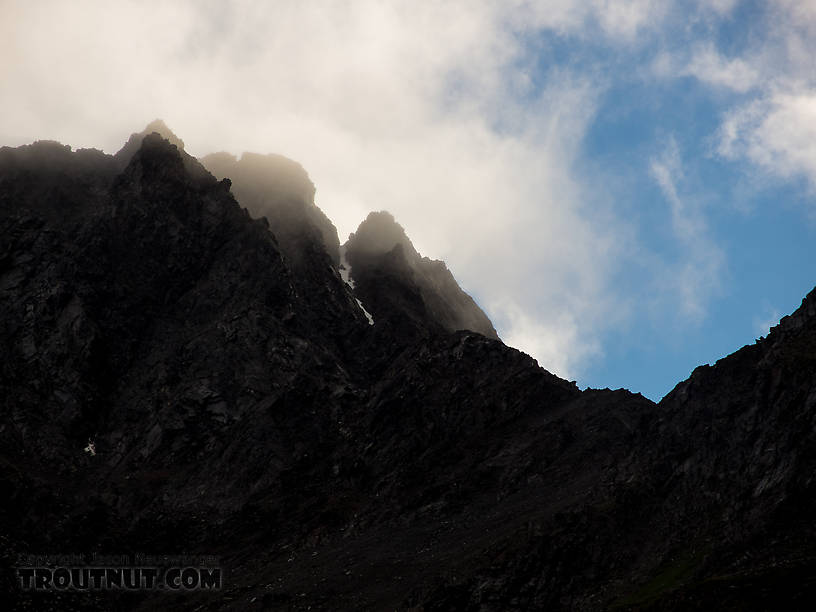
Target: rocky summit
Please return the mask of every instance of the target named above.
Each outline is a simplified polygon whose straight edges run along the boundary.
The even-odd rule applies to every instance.
[[[625,390],[584,390],[549,373],[528,356],[503,344],[488,318],[443,263],[421,256],[391,214],[374,211],[344,245],[314,200],[314,187],[300,164],[279,156],[215,154],[196,161],[163,123],[153,122],[113,156],[46,141],[0,151],[0,488],[0,527],[3,610],[540,610],[809,609],[816,588],[816,291],[765,337],[710,366],[699,367],[658,404]],[[119,566],[184,555],[205,557],[221,572],[219,588],[59,588],[59,579],[27,584],[20,568],[92,565]]]

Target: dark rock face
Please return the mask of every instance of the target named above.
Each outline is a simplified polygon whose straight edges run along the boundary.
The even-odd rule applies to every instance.
[[[376,319],[385,318],[391,326],[399,327],[404,334],[411,328],[423,330],[431,326],[447,331],[471,330],[498,341],[498,336],[489,319],[470,296],[461,289],[444,262],[421,257],[415,249],[402,228],[387,211],[371,213],[343,247],[344,264],[351,267],[350,275],[356,291]]]
[[[815,475],[816,467],[816,290],[766,338],[709,367],[700,367],[658,405],[625,390],[580,390],[538,367],[531,358],[502,344],[476,304],[467,301],[444,265],[421,258],[392,217],[371,215],[345,246],[353,289],[342,280],[329,245],[304,226],[303,216],[253,219],[232,196],[239,179],[219,180],[153,128],[130,153],[113,157],[47,142],[0,151],[0,476],[0,532],[4,609],[396,609],[803,609],[816,593]],[[225,572],[223,589],[215,592],[25,592],[15,582],[19,554],[218,554]],[[296,170],[288,189],[313,197]],[[357,299],[375,316],[370,326]],[[91,437],[98,454],[82,451]]]

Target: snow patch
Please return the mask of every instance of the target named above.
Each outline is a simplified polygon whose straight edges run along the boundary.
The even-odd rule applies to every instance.
[[[365,315],[368,320],[369,325],[374,325],[374,321],[373,317],[364,307],[362,303],[359,299],[355,297],[355,299],[358,305]]]
[[[342,280],[352,289],[356,286],[351,276],[351,267],[346,258],[346,250],[344,246],[341,246],[339,251],[340,253],[340,263],[339,270]]]
[[[339,272],[343,281],[353,290],[355,286],[354,280],[351,277],[351,267],[346,258],[346,250],[344,246],[341,246],[339,250],[340,260]],[[360,300],[355,297],[356,302],[368,320],[369,325],[374,325],[374,321],[373,317],[365,308]]]

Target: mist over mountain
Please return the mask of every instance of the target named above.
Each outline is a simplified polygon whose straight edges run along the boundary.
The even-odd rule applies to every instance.
[[[148,124],[141,132],[133,133],[124,145],[114,156],[122,168],[126,167],[132,158],[141,148],[144,137],[153,133],[157,133],[180,151],[184,151],[184,142],[173,133],[163,120],[159,119],[155,119]]]
[[[472,330],[498,341],[498,336],[489,319],[469,295],[462,291],[444,262],[423,257],[416,251],[403,229],[387,211],[370,213],[343,247],[344,264],[350,267],[349,273],[355,285],[355,290],[374,311],[393,320],[392,324],[400,325],[413,320],[422,328],[430,319],[447,331]]]
[[[262,610],[803,609],[816,597],[816,358],[816,289],[766,337],[711,365],[698,368],[658,404],[628,390],[581,390],[500,341],[491,323],[442,262],[420,256],[398,222],[387,212],[372,212],[341,247],[333,226],[314,203],[314,187],[301,166],[281,156],[215,154],[196,161],[165,125],[153,122],[113,156],[47,141],[0,150],[0,393],[0,522],[2,597],[7,609]],[[26,554],[193,554],[217,556],[225,577],[221,590],[180,591],[23,589],[17,572]]]
[[[285,252],[293,262],[299,262],[304,248],[315,241],[315,231],[335,265],[339,265],[339,241],[336,228],[314,202],[315,188],[304,169],[299,164],[280,155],[245,153],[238,159],[228,153],[209,154],[199,161],[218,178],[228,177],[232,182],[232,191],[238,201],[255,217],[267,217],[272,227],[278,229],[275,233]]]

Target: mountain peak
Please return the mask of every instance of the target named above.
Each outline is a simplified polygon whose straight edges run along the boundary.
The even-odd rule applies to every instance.
[[[126,166],[137,151],[141,148],[143,139],[150,134],[157,133],[165,140],[176,147],[180,152],[184,151],[184,142],[173,133],[163,120],[157,118],[151,122],[140,132],[131,134],[128,140],[125,144],[114,156],[121,168]]]
[[[401,245],[406,255],[412,255],[419,259],[418,254],[403,227],[399,224],[391,213],[384,211],[371,212],[354,233],[349,236],[347,246],[349,250],[361,255],[383,255],[392,251],[396,245]]]
[[[184,150],[184,143],[166,124],[162,119],[158,118],[149,123],[139,135],[143,137],[152,133],[157,133],[174,145],[180,150]]]
[[[154,178],[164,182],[169,179],[175,182],[183,182],[187,180],[187,174],[181,151],[161,135],[152,131],[140,139],[138,148],[128,160],[127,166],[123,170],[122,176],[127,177],[140,183],[144,177]]]
[[[343,249],[352,268],[351,274],[365,304],[371,304],[372,315],[389,320],[396,326],[402,328],[410,320],[417,329],[438,327],[449,332],[464,330],[474,331],[492,339],[498,339],[497,333],[489,319],[474,300],[462,289],[444,262],[423,257],[417,252],[403,228],[388,211],[371,212],[350,237]]]

